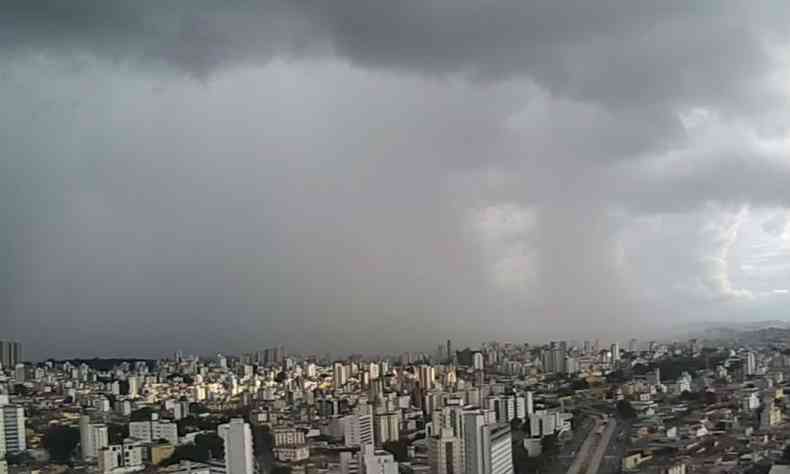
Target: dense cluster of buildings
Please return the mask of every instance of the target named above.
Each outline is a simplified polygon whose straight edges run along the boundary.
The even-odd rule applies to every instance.
[[[487,343],[474,350],[452,351],[450,340],[431,354],[405,353],[398,356],[350,357],[339,361],[310,355],[288,355],[282,346],[234,356],[193,357],[178,353],[163,360],[54,361],[32,364],[16,359],[21,352],[19,344],[2,342],[8,361],[0,376],[0,452],[14,462],[0,464],[1,473],[53,469],[64,461],[85,472],[122,473],[154,469],[167,473],[246,474],[277,471],[355,474],[414,472],[445,474],[504,474],[523,471],[538,461],[561,463],[547,446],[570,450],[563,456],[603,473],[625,471],[682,474],[686,472],[749,472],[757,466],[782,462],[790,427],[785,421],[785,373],[790,370],[790,352],[775,346],[706,345],[696,339],[682,344],[641,344],[634,340],[602,346],[596,341],[556,341],[543,345]],[[65,459],[54,459],[46,437],[58,426],[79,434]]]

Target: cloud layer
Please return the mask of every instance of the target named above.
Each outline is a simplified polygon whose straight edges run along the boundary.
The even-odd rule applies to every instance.
[[[790,161],[786,126],[790,51],[785,25],[790,9],[779,2],[653,2],[431,1],[322,3],[305,1],[237,2],[232,6],[210,2],[10,1],[0,21],[0,142],[4,143],[2,259],[7,282],[0,295],[13,332],[37,355],[132,353],[160,354],[176,345],[197,352],[248,350],[277,342],[312,351],[425,349],[448,337],[468,343],[495,337],[539,341],[545,337],[648,337],[686,319],[781,318],[790,270],[786,210],[790,205]]]

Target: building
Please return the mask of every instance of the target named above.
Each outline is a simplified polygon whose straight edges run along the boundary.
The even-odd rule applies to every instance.
[[[349,376],[350,371],[348,367],[341,362],[335,362],[333,369],[333,374],[334,384],[335,390],[339,390],[347,383]]]
[[[167,420],[158,420],[157,415],[152,415],[152,421],[129,422],[129,436],[147,442],[154,442],[160,440],[164,440],[173,445],[178,445],[178,437],[177,424],[171,422]]]
[[[374,444],[373,425],[373,419],[372,415],[349,415],[341,419],[343,430],[345,445],[351,447]]]
[[[464,413],[464,440],[465,470],[466,474],[488,474],[488,468],[487,453],[489,449],[489,431],[486,425],[486,417],[484,413],[479,410]]]
[[[475,410],[464,414],[464,445],[465,469],[466,474],[509,474],[513,473],[512,456],[512,442],[509,424],[497,425],[487,422],[487,415],[481,410]]]
[[[358,474],[360,467],[360,456],[356,456],[353,452],[349,451],[342,451],[339,456],[340,466],[340,474]]]
[[[122,445],[110,445],[97,451],[98,471],[104,473],[109,473],[118,470],[130,471],[143,466],[143,455],[144,445],[140,441],[129,439],[125,439]]]
[[[23,407],[14,405],[5,405],[0,408],[2,415],[0,418],[0,444],[0,454],[21,452],[27,449],[25,433],[26,421]]]
[[[506,425],[491,430],[490,437],[490,449],[489,453],[491,470],[491,474],[510,474],[514,472],[512,461],[512,444],[510,426]]]
[[[435,372],[434,367],[425,364],[418,367],[418,379],[420,386],[423,390],[427,391],[431,390],[434,386],[435,380]]]
[[[16,365],[22,362],[22,352],[21,343],[14,341],[0,341],[0,363],[3,369],[9,370],[16,367]]]
[[[465,463],[463,442],[457,437],[451,436],[449,433],[443,432],[445,434],[431,437],[429,447],[429,452],[430,470],[431,474],[463,474],[465,471]]]
[[[512,396],[500,396],[489,398],[489,409],[494,411],[498,423],[508,423],[516,417],[516,399]]]
[[[756,354],[750,351],[746,354],[745,359],[746,376],[751,376],[756,374],[757,365],[756,360]]]
[[[82,459],[86,461],[96,459],[100,450],[110,445],[109,444],[108,427],[103,424],[97,424],[91,423],[89,415],[83,414],[80,418],[80,443]]]
[[[244,422],[242,418],[233,418],[229,423],[218,426],[218,433],[224,442],[225,448],[225,456],[226,474],[254,474],[252,433],[249,424]]]
[[[373,446],[368,446],[364,447],[361,453],[362,462],[360,464],[362,468],[362,474],[398,474],[399,470],[397,461],[396,463],[393,455],[386,451],[380,450],[374,450]]]
[[[612,363],[613,363],[620,360],[620,350],[619,343],[613,343],[611,346],[610,350],[611,354],[611,359]]]
[[[374,440],[376,446],[380,446],[389,441],[397,441],[400,436],[400,412],[389,412],[374,416]]]

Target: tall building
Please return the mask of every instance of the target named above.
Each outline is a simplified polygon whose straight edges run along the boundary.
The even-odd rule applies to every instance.
[[[373,419],[372,415],[347,415],[342,421],[344,433],[345,445],[351,447],[357,446],[374,445],[373,424]]]
[[[482,410],[476,410],[465,413],[464,418],[464,444],[465,468],[466,474],[513,474],[511,438],[510,426],[508,424],[500,425],[490,423],[487,419],[486,413]]]
[[[252,433],[249,424],[240,418],[233,418],[229,423],[218,426],[218,433],[224,442],[225,448],[225,458],[226,474],[254,474]]]
[[[487,453],[490,445],[489,438],[490,433],[486,424],[486,418],[482,411],[476,410],[464,414],[464,438],[465,470],[466,474],[488,474],[489,470],[489,464],[487,458]]]
[[[18,341],[0,341],[0,363],[4,370],[10,370],[15,368],[17,364],[22,363],[22,350],[21,345]]]
[[[435,377],[435,371],[433,366],[427,365],[421,365],[418,369],[418,380],[421,388],[427,391],[432,389],[434,385]]]
[[[450,435],[450,433],[444,432],[441,434],[430,438],[429,451],[430,470],[431,474],[464,474],[465,470],[464,448],[461,439]]]
[[[452,343],[450,339],[448,339],[446,348],[447,350],[447,358],[448,362],[453,360],[452,345]]]
[[[398,464],[394,459],[393,455],[386,451],[380,450],[376,450],[371,446],[365,446],[361,452],[361,460],[362,474],[399,474]]]
[[[512,443],[510,427],[508,424],[491,430],[490,436],[490,470],[491,474],[512,474],[514,471],[512,461]]]
[[[25,434],[26,435],[25,429],[26,421],[23,407],[14,405],[5,405],[0,408],[2,415],[0,418],[0,444],[0,454],[21,452],[27,449]]]
[[[755,375],[757,366],[756,361],[756,357],[755,353],[750,351],[746,354],[745,361],[746,375],[750,376]]]
[[[611,346],[610,350],[611,354],[611,362],[615,362],[620,360],[620,350],[619,343],[613,343]]]
[[[91,460],[96,458],[101,450],[109,445],[108,427],[103,424],[97,424],[91,423],[90,416],[86,414],[82,414],[80,418],[80,443],[82,458],[84,460]]]
[[[349,375],[349,369],[346,365],[341,362],[335,362],[333,368],[333,372],[334,384],[335,390],[340,390],[347,382]]]
[[[374,438],[376,446],[380,446],[389,441],[397,441],[400,436],[400,412],[391,412],[375,415],[374,420]]]

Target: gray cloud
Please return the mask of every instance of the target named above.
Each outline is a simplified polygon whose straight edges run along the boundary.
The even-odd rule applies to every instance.
[[[311,350],[387,350],[423,348],[449,336],[471,343],[487,337],[625,337],[693,316],[769,314],[776,309],[752,291],[755,302],[743,302],[753,280],[735,270],[749,219],[738,221],[738,209],[788,208],[787,118],[786,7],[778,2],[456,2],[236,2],[232,7],[214,2],[11,1],[0,19],[0,100],[12,113],[0,114],[0,140],[7,146],[2,196],[6,232],[0,232],[8,285],[0,294],[13,331],[28,341],[44,330],[59,336],[33,347],[36,354],[94,351],[158,353],[175,344],[191,350],[243,350],[282,341]]]

